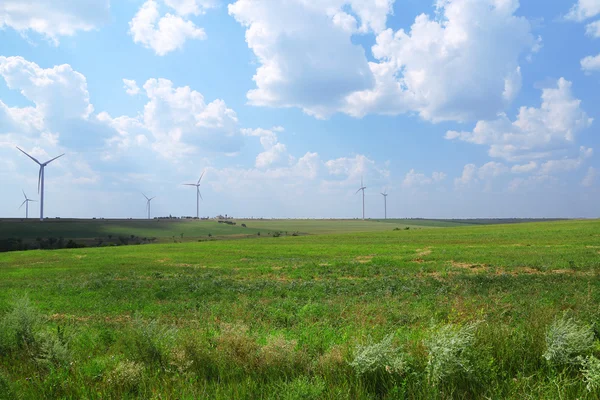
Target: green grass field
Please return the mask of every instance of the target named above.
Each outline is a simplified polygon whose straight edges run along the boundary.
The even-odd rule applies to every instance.
[[[394,224],[364,221],[386,229],[361,232],[363,221],[344,221],[344,233],[322,220],[318,226],[301,221],[265,221],[249,221],[247,229],[303,231],[314,234],[306,236],[45,251],[0,253],[0,398],[178,398],[361,399],[390,398],[597,399],[600,393],[600,341],[600,221],[568,221],[392,231]]]

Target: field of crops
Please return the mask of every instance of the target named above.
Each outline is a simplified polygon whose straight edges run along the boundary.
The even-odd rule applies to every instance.
[[[248,239],[46,251],[0,253],[0,398],[204,398],[335,399],[416,398],[571,399],[598,398],[600,393],[600,233],[600,221],[570,221],[426,229],[392,230],[396,225],[385,223],[380,231],[339,233],[324,221],[315,235]],[[270,227],[266,221],[246,229],[302,231],[302,220]]]

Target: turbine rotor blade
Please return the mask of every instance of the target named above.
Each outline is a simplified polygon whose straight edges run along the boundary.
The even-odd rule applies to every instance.
[[[357,194],[362,190],[362,189],[363,188],[359,189],[354,193]]]
[[[199,190],[198,193],[198,194],[201,200],[203,200],[202,196]]]
[[[149,200],[147,196],[142,192],[142,195],[148,200]]]
[[[41,164],[38,160],[27,153],[21,149],[17,146],[17,149],[34,161],[38,164],[41,165]]]
[[[201,180],[205,173],[205,171],[203,171],[197,183],[199,185]]]
[[[25,199],[27,200],[27,197],[23,189],[22,191]]]
[[[50,160],[43,164],[47,165],[53,161],[65,155],[65,153],[62,154]]]
[[[20,205],[19,209],[21,209],[23,205],[28,201],[26,200]]]
[[[40,164],[40,167],[38,179],[38,194],[40,193],[41,187],[42,172],[44,167]]]
[[[197,184],[183,184],[181,185],[190,186],[197,186]]]

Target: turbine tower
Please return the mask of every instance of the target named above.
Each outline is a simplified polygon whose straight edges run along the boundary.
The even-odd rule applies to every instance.
[[[385,191],[380,194],[384,197],[384,219],[387,219],[387,195],[388,197],[387,191]]]
[[[26,204],[26,219],[28,219],[28,206],[29,202],[36,202],[35,200],[29,199],[26,195],[24,191],[22,191],[25,199],[24,201],[19,208],[20,210],[24,204],[25,206]]]
[[[355,194],[358,194],[358,192],[362,191],[362,218],[364,221],[365,217],[365,203],[364,196],[365,196],[364,192],[366,188],[363,183],[363,179],[361,176],[361,186],[357,191]]]
[[[196,218],[200,219],[199,218],[199,202],[202,197],[199,189],[201,184],[200,183],[203,176],[205,172],[203,171],[197,183],[193,184],[184,184],[182,185],[191,186],[195,186],[197,190],[196,203],[197,201],[197,213]]]
[[[150,214],[150,202],[156,197],[148,198],[143,192],[142,194],[146,199],[147,200],[146,207],[147,211],[148,219],[151,219]]]
[[[38,183],[38,192],[40,195],[40,221],[43,221],[44,217],[43,213],[44,209],[44,171],[46,166],[53,161],[63,156],[64,153],[48,161],[41,163],[35,158],[28,154],[24,151],[18,147],[16,148],[23,153],[35,162],[40,166],[39,172]]]

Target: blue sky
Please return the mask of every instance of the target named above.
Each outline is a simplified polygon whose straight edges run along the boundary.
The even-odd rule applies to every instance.
[[[144,217],[145,201],[140,192],[154,196],[154,215],[194,215],[195,192],[182,184],[196,181],[203,170],[201,214],[265,217],[360,217],[361,199],[355,192],[364,176],[367,218],[383,216],[382,190],[388,190],[388,217],[598,217],[600,201],[598,146],[600,63],[600,0],[527,1],[505,0],[442,0],[427,2],[412,0],[228,0],[89,0],[85,5],[75,0],[21,2],[6,0],[0,7],[0,148],[1,216],[23,216],[21,189],[37,200],[37,166],[14,148],[18,146],[44,159],[67,153],[46,169],[46,215],[68,217]]]

